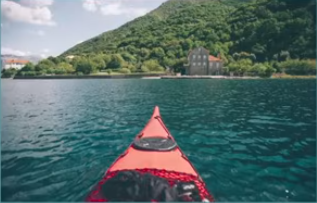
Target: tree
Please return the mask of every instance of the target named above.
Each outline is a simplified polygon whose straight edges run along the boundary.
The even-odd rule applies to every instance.
[[[145,72],[149,72],[149,68],[143,65],[142,64],[141,71],[147,73]]]
[[[106,66],[105,60],[104,59],[102,55],[98,55],[96,56],[91,58],[91,62],[94,64],[94,68],[95,66],[97,70],[100,70],[105,68]]]
[[[176,64],[174,63],[176,63],[174,59],[169,59],[171,58],[164,57],[163,60],[163,65],[166,67],[172,67],[172,66]]]
[[[108,63],[107,68],[117,69],[121,68],[124,64],[124,60],[121,56],[120,54],[113,54],[115,55],[111,55],[111,61]]]
[[[56,74],[60,74],[73,73],[76,71],[74,67],[70,64],[65,62],[62,62],[58,64],[55,72]]]
[[[139,50],[135,47],[130,45],[127,47],[127,51],[133,54],[137,53],[138,51]]]
[[[191,39],[187,39],[183,42],[182,43],[182,49],[185,50],[190,50],[191,49],[193,45],[193,41]]]
[[[292,75],[312,75],[316,74],[316,63],[310,60],[300,60],[294,59],[296,60],[289,60],[282,62],[278,65],[280,69],[285,70],[286,73]]]
[[[33,63],[30,62],[26,64],[21,70],[22,71],[34,71],[35,69],[35,67]]]
[[[45,59],[41,61],[35,66],[35,71],[39,71],[38,72],[49,69],[50,68],[55,68],[56,66],[56,64],[52,62],[52,61],[48,59]]]
[[[75,57],[68,62],[74,67],[76,67],[78,63],[82,58],[83,57],[78,56],[76,57]]]
[[[93,72],[94,70],[93,64],[88,61],[87,59],[83,58],[81,58],[76,65],[76,72],[80,72],[84,74],[89,74]]]
[[[165,53],[163,49],[159,47],[160,48],[154,48],[152,52],[151,57],[159,59],[162,59],[165,55]]]
[[[283,61],[291,59],[290,58],[290,53],[287,51],[281,51],[279,55],[279,59],[278,57],[279,61]]]
[[[270,77],[276,70],[267,63],[257,63],[253,65],[252,70],[253,74],[255,74],[261,77]]]
[[[9,68],[11,69],[3,69],[1,72],[1,77],[4,78],[10,78],[14,76],[17,72],[17,70],[13,68]]]
[[[102,55],[102,57],[105,63],[105,67],[107,67],[109,62],[111,61],[111,56],[109,55]]]
[[[29,62],[30,63],[27,63],[24,67],[17,71],[16,75],[19,76],[23,76],[28,72],[33,72],[35,71],[35,67],[33,63]]]
[[[250,54],[249,57],[254,63],[256,60],[256,55],[254,54]]]
[[[175,54],[177,54],[173,52],[175,51],[167,51],[166,55],[168,55],[166,56],[172,59],[175,59],[176,58]]]
[[[121,55],[124,60],[129,63],[132,63],[136,61],[136,58],[132,55],[126,52]]]
[[[57,57],[50,56],[46,59],[52,62],[57,65],[58,64],[62,62],[61,58]]]
[[[240,59],[240,54],[238,53],[234,53],[233,55],[233,59],[237,61],[238,60]]]
[[[62,75],[67,73],[66,70],[60,67],[57,67],[54,71],[55,74],[58,75]]]
[[[179,58],[181,59],[177,59],[176,58],[175,63],[172,67],[174,72],[181,73],[179,72],[184,73],[184,64],[188,64],[187,58]]]
[[[51,68],[49,69],[47,69],[46,72],[48,74],[55,74],[55,69]]]
[[[218,41],[219,41],[219,37],[217,35],[214,31],[211,31],[210,34],[209,33],[206,40],[209,41],[214,42],[214,43]]]
[[[252,61],[249,59],[241,59],[235,62],[231,62],[228,67],[229,67],[229,71],[235,73],[235,74],[239,74],[240,76],[244,74],[245,73],[250,72],[252,69]]]
[[[145,67],[150,71],[158,71],[156,72],[164,71],[164,68],[160,66],[160,65],[157,60],[147,60],[149,61],[145,61],[143,64],[143,67]]]
[[[149,50],[145,48],[141,48],[141,49],[140,53],[141,57],[145,58],[149,57],[150,53],[150,51]]]

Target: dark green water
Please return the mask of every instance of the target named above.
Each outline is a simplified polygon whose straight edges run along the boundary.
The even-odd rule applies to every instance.
[[[25,81],[9,80],[2,80],[1,159],[1,189],[2,201],[82,201],[89,190],[102,176],[105,171],[118,155],[126,149],[135,136],[144,126],[150,117],[155,105],[159,106],[165,123],[179,144],[202,176],[217,201],[316,201],[316,80],[42,80]]]

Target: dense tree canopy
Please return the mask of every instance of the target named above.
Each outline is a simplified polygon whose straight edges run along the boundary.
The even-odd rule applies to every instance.
[[[122,72],[141,72],[163,70],[169,67],[176,72],[182,72],[184,63],[190,50],[199,46],[204,46],[214,55],[220,54],[228,70],[237,74],[248,73],[264,75],[269,75],[269,73],[278,72],[285,69],[273,64],[292,59],[306,60],[315,58],[316,52],[316,4],[315,0],[200,0],[169,0],[153,11],[126,24],[115,30],[104,33],[77,45],[68,50],[59,57],[52,57],[42,61],[35,67],[35,72],[42,72],[49,69],[55,68],[65,61],[65,57],[69,55],[76,55],[74,59],[68,62],[72,67],[62,69],[69,73],[75,71],[87,74],[97,71],[112,70]]]

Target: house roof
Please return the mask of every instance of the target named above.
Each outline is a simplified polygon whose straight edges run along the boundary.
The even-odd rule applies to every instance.
[[[66,57],[66,58],[70,58],[71,59],[75,57],[74,55],[69,55],[67,56]]]
[[[26,64],[30,61],[27,60],[19,59],[7,59],[3,61],[7,64],[18,63],[22,64]]]
[[[215,57],[211,55],[209,55],[209,61],[221,61],[221,59],[217,57]]]
[[[209,61],[222,61],[220,57],[216,57],[211,55],[209,55]],[[211,52],[203,47],[199,47],[191,50],[190,51],[188,55],[188,58],[194,50],[201,48],[209,53]]]
[[[191,55],[192,52],[197,49],[201,48],[208,52],[209,54],[209,50],[208,50],[203,47],[197,47],[197,48],[190,50],[188,56]]]

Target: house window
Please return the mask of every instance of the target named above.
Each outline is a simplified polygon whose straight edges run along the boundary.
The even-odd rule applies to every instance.
[[[197,58],[195,57],[197,56],[193,55],[193,59]]]
[[[217,70],[219,66],[219,63],[216,64]]]
[[[193,66],[197,65],[195,64],[197,63],[193,63]]]
[[[203,58],[206,59],[206,55],[205,54]]]
[[[198,65],[199,66],[202,64],[199,62]]]
[[[206,62],[203,62],[204,67],[206,64]]]
[[[200,57],[202,56],[198,55],[198,59],[202,58]]]

